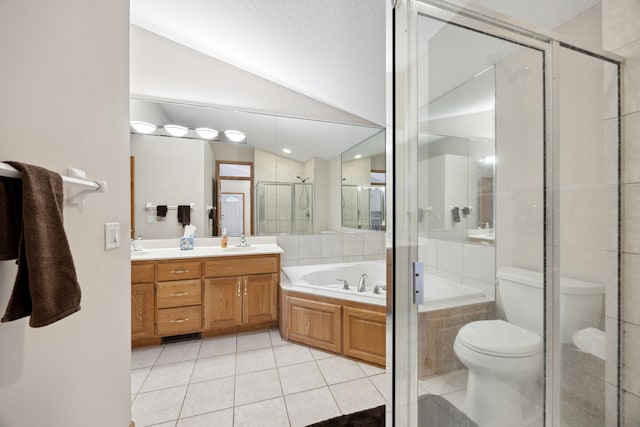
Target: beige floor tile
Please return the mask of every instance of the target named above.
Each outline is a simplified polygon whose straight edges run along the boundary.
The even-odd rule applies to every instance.
[[[205,358],[227,354],[236,353],[236,345],[237,339],[235,335],[229,336],[207,339],[202,341],[202,343],[198,358]]]
[[[195,360],[197,358],[201,343],[201,341],[197,340],[193,341],[169,344],[165,345],[156,362],[156,365],[174,363],[191,360]]]
[[[280,367],[279,369],[280,379],[283,391],[285,395],[313,389],[325,386],[327,385],[322,374],[319,369],[315,361]]]
[[[277,397],[282,396],[282,389],[280,383],[278,372],[275,368],[236,376],[235,399],[235,405],[238,406],[270,399]]]
[[[364,371],[367,376],[371,376],[380,374],[386,372],[385,369],[369,364],[361,362],[357,362],[360,368]]]
[[[442,395],[456,391],[461,390],[466,388],[468,372],[466,369],[462,369],[441,375],[432,377],[426,380],[419,380],[419,394],[431,394]]]
[[[149,367],[153,366],[158,358],[164,347],[165,346],[159,346],[155,347],[145,348],[132,350],[131,355],[131,369],[137,369],[142,368]]]
[[[340,357],[334,357],[326,359],[318,360],[317,363],[320,368],[325,379],[329,385],[348,381],[364,377],[366,376],[363,371],[356,362]]]
[[[272,329],[269,331],[270,335],[273,348],[274,347],[282,346],[291,344],[291,342],[286,340],[282,338],[278,329]]]
[[[368,378],[364,378],[358,380],[350,381],[330,386],[330,389],[342,413],[347,414],[374,407],[385,404],[383,397]]]
[[[236,357],[236,374],[240,374],[275,368],[276,367],[275,360],[272,348],[264,349],[238,353]]]
[[[386,389],[386,385],[387,373],[371,376],[369,378],[374,385],[378,391],[385,399],[386,400],[388,400],[386,395],[387,391]]]
[[[131,371],[131,392],[133,396],[138,393],[148,375],[152,368],[142,368],[140,369],[135,369]]]
[[[307,347],[295,344],[290,345],[275,347],[274,352],[277,366],[281,367],[283,366],[306,362],[314,360],[310,350]]]
[[[138,394],[132,405],[132,420],[140,427],[147,426],[177,420],[179,415],[180,411],[187,388],[187,385],[178,387]]]
[[[328,387],[321,388],[285,396],[286,403],[290,421],[292,427],[299,427],[306,426],[313,423],[339,416],[341,413]]]
[[[234,427],[289,427],[289,422],[285,405],[284,399],[282,397],[274,399],[263,401],[247,405],[234,407]]]
[[[227,377],[235,375],[236,355],[234,353],[225,355],[199,359],[196,361],[195,366],[191,380],[192,383]]]
[[[315,349],[311,348],[313,349],[310,350],[313,356],[316,360],[326,359],[329,358],[334,357],[337,355],[331,353]]]
[[[233,408],[214,412],[178,420],[176,427],[233,427]]]
[[[237,353],[248,351],[256,350],[271,347],[271,342],[270,333],[266,331],[254,333],[242,334],[237,336]]]
[[[179,418],[184,418],[233,407],[234,403],[234,388],[235,382],[233,377],[226,378],[191,384],[189,386]]]
[[[189,384],[195,361],[187,361],[171,364],[154,366],[149,373],[140,390],[140,392],[145,392],[179,386]]]

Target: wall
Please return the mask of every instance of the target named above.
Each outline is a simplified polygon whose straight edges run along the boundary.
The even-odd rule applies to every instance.
[[[146,211],[145,203],[173,205],[185,205],[193,202],[196,206],[191,212],[191,223],[197,227],[197,236],[204,236],[208,227],[208,213],[205,206],[211,201],[211,186],[213,167],[208,161],[212,161],[213,157],[208,141],[137,134],[131,136],[131,155],[135,157],[135,235],[141,234],[146,239],[179,237],[183,235],[184,229],[177,219],[177,210],[169,210],[165,218],[157,218],[155,211]],[[206,193],[205,188],[210,189]]]
[[[623,402],[624,426],[637,425],[640,415],[640,312],[638,308],[640,304],[640,79],[640,24],[640,2],[633,0],[603,0],[602,9],[603,48],[623,56],[625,60],[622,76],[622,130],[623,134],[622,165],[622,303],[623,310],[622,315],[624,332],[623,353]]]
[[[342,229],[342,214],[340,208],[329,208],[330,207],[342,207],[342,188],[341,184],[342,170],[341,156],[337,156],[337,157],[328,161],[327,168],[327,182],[328,186],[327,197],[327,204],[328,209],[327,216],[327,230],[337,231]]]
[[[63,174],[69,166],[85,169],[88,176],[108,181],[108,192],[89,196],[82,207],[64,206],[65,225],[82,291],[82,310],[45,328],[29,328],[28,318],[0,325],[0,427],[83,427],[88,425],[102,427],[128,427],[130,420],[130,281],[128,236],[129,216],[128,50],[129,2],[124,0],[53,0],[45,2],[29,0],[3,0],[0,4],[0,50],[4,63],[0,70],[0,131],[2,138],[0,160],[14,160],[37,164]],[[15,275],[14,261],[0,262],[0,309],[4,312]],[[104,222],[120,222],[122,247],[104,252]]]

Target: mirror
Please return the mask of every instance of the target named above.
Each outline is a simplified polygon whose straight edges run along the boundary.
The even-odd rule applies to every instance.
[[[130,99],[131,120],[154,124],[157,128],[152,134],[141,134],[132,128],[131,139],[132,173],[132,223],[135,227],[134,235],[143,235],[145,239],[174,238],[182,235],[184,229],[177,220],[177,206],[188,205],[191,213],[190,222],[197,227],[197,235],[202,237],[219,235],[227,227],[229,235],[250,234],[262,235],[319,233],[326,230],[340,231],[340,206],[341,188],[340,175],[341,153],[380,132],[380,127],[329,122],[218,108],[136,99]],[[168,124],[177,124],[187,128],[187,133],[181,137],[172,136],[162,127]],[[247,134],[243,142],[231,142],[223,133],[231,128]],[[206,140],[194,131],[202,127],[219,130],[219,136],[212,140]],[[167,206],[166,216],[159,216],[157,205]]]
[[[342,153],[342,194],[341,198],[342,216],[342,226],[348,228],[383,231],[387,228],[385,216],[386,202],[385,191],[386,173],[385,131],[381,131]]]
[[[426,219],[428,237],[444,240],[468,240],[472,242],[494,244],[494,211],[495,121],[495,70],[491,67],[468,81],[436,99],[423,108],[424,113],[429,108],[431,120],[419,124],[419,162],[426,162],[424,169],[428,175],[429,188],[423,190],[427,191],[427,205],[419,208],[419,220]]]

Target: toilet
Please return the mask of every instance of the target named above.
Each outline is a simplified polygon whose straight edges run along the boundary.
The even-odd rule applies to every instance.
[[[466,401],[466,414],[481,427],[521,427],[534,421],[536,411],[531,402],[522,395],[522,390],[532,387],[543,370],[543,278],[541,273],[512,267],[498,269],[498,298],[507,320],[485,320],[468,323],[460,329],[454,342],[454,351],[458,358],[469,370]],[[604,286],[574,279],[562,278],[560,285],[561,322],[560,329],[562,342],[571,342],[574,332],[587,327],[598,327],[601,321]]]

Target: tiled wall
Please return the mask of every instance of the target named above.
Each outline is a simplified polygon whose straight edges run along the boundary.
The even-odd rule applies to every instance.
[[[333,233],[309,235],[295,235],[277,236],[277,243],[284,251],[281,260],[282,266],[295,266],[300,265],[323,264],[384,259],[385,253],[385,232],[345,232],[343,233]]]
[[[623,342],[623,402],[624,426],[640,426],[640,309],[640,215],[640,21],[640,2],[636,0],[604,0],[602,5],[603,9],[603,48],[625,57],[626,61],[622,77],[623,150],[622,163],[622,205],[623,227],[622,246],[623,256],[622,260]]]
[[[454,282],[463,284],[483,291],[487,297],[495,299],[495,246],[468,243],[464,242],[434,239],[421,240],[419,254],[426,254],[426,258],[422,260],[425,264],[427,272]],[[426,241],[426,248],[422,247]]]

